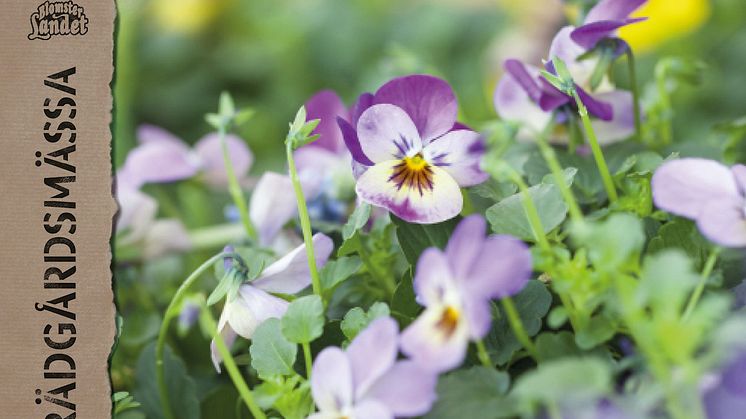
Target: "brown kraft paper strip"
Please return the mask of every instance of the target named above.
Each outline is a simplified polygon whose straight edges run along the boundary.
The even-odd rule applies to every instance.
[[[111,402],[108,359],[115,337],[115,312],[111,282],[109,242],[116,208],[111,191],[111,91],[115,6],[112,0],[4,0],[0,21],[0,76],[2,159],[0,174],[4,180],[0,202],[0,314],[0,397],[5,402],[0,416],[10,418],[111,418]]]

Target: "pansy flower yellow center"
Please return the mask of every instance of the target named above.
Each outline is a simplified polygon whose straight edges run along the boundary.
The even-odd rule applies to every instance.
[[[433,186],[433,171],[431,165],[424,159],[422,155],[418,153],[414,156],[404,158],[393,167],[393,172],[388,180],[396,184],[399,190],[405,187],[412,189],[416,189],[422,196],[426,190],[432,190]]]
[[[458,325],[460,317],[459,311],[455,308],[451,306],[447,306],[443,311],[439,320],[436,325],[437,329],[443,332],[446,337],[450,337],[455,331]]]

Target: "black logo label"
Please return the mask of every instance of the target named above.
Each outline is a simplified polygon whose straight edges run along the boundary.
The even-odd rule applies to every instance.
[[[29,40],[39,39],[44,40],[49,40],[52,36],[65,35],[85,35],[88,30],[88,25],[89,21],[84,12],[84,9],[73,2],[68,0],[53,0],[42,3],[30,17],[31,32],[28,36]]]

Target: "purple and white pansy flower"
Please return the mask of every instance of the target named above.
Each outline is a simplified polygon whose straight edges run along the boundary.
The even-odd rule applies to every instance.
[[[654,173],[651,183],[653,198],[656,206],[673,214],[694,220],[701,233],[712,242],[727,247],[746,247],[746,166],[738,164],[730,168],[716,161],[699,158],[684,158],[663,163]]]
[[[522,124],[519,138],[525,139],[530,138],[543,131],[551,121],[562,127],[568,120],[568,114],[559,110],[575,107],[574,100],[550,84],[541,74],[539,68],[510,58],[504,62],[505,73],[498,84],[494,94],[494,105],[498,115],[505,120]],[[564,61],[576,85],[578,95],[592,117],[591,122],[600,144],[607,144],[625,139],[634,132],[633,98],[631,92],[614,89],[606,76],[591,94],[589,85],[596,63],[595,59],[578,59],[587,51],[570,38],[573,28],[568,26],[560,30],[555,37],[550,48],[550,57],[558,57]],[[552,132],[550,139],[555,142],[567,142],[566,130],[559,129]],[[552,71],[551,61],[546,66]]]
[[[399,343],[398,324],[388,316],[375,320],[353,340],[346,350],[335,347],[328,347],[320,352],[313,363],[311,378],[312,393],[318,412],[311,414],[308,419],[336,419],[343,418],[366,419],[392,419],[396,417],[411,417],[420,416],[428,412],[436,398],[437,374],[430,372],[411,360],[397,360]]]
[[[226,345],[230,346],[239,335],[249,340],[256,329],[261,323],[270,318],[281,318],[286,312],[289,302],[270,293],[295,294],[310,285],[311,279],[305,249],[305,245],[301,245],[266,268],[256,280],[240,285],[236,296],[232,301],[227,299],[218,322],[218,330]],[[315,251],[316,263],[319,268],[325,264],[333,249],[333,242],[328,236],[318,233],[313,236],[313,246]],[[212,360],[216,370],[220,372],[220,364],[222,360],[213,340],[211,344]]]
[[[226,186],[228,181],[224,163],[222,144],[217,133],[207,134],[192,147],[177,137],[162,128],[151,125],[143,125],[138,128],[137,135],[140,144],[129,152],[123,168],[140,185],[148,183],[165,183],[188,179],[200,174],[204,177],[205,182],[214,186]],[[225,135],[228,151],[235,173],[239,181],[245,177],[253,162],[253,155],[244,141],[234,135]]]
[[[414,285],[418,303],[425,306],[425,310],[402,334],[402,351],[425,367],[440,372],[452,369],[461,364],[465,356],[469,342],[481,339],[488,333],[491,323],[491,299],[515,295],[526,285],[533,269],[530,252],[526,244],[511,236],[503,235],[492,235],[485,237],[486,223],[482,215],[473,215],[463,219],[455,229],[444,252],[437,248],[427,248],[418,259]]]
[[[460,188],[475,185],[487,180],[487,174],[480,169],[479,164],[484,151],[483,140],[479,134],[457,123],[457,100],[449,85],[439,78],[425,75],[413,75],[390,80],[373,95],[362,95],[353,112],[354,126],[340,118],[338,120],[343,136],[355,162],[354,169],[357,175],[356,192],[363,201],[388,210],[405,221],[426,224],[440,222],[454,217],[461,212],[463,202]]]

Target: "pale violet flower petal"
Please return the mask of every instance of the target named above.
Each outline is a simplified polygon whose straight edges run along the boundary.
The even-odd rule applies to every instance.
[[[138,126],[136,134],[139,143],[143,144],[148,143],[169,143],[186,145],[179,137],[162,128],[154,125],[146,124]]]
[[[297,214],[297,204],[293,190],[292,182],[288,176],[266,171],[257,183],[250,199],[249,208],[249,217],[258,231],[260,245],[269,246],[282,228],[287,223]]]
[[[663,163],[654,173],[651,183],[653,198],[656,206],[671,213],[692,219],[696,219],[706,204],[713,200],[728,198],[739,199],[740,195],[733,174],[729,168],[716,161],[698,158],[684,158]]]
[[[443,327],[444,307],[429,307],[417,319],[402,332],[401,339],[401,351],[423,368],[435,372],[442,372],[456,368],[462,363],[465,357],[469,341],[469,334],[468,325],[462,314],[454,325]]]
[[[431,173],[430,181],[417,185],[412,185],[404,179],[397,183],[395,176],[397,166],[402,162],[398,160],[388,160],[371,167],[359,177],[356,187],[356,192],[364,201],[387,209],[398,217],[409,222],[425,224],[435,223],[447,220],[456,216],[460,213],[463,205],[463,199],[458,183],[444,170],[435,166],[430,167]]]
[[[477,298],[500,298],[513,295],[521,291],[530,278],[532,267],[531,253],[527,245],[521,241],[509,235],[491,235],[485,239],[480,252],[471,265],[468,275],[459,278],[459,283],[468,294]]]
[[[485,149],[484,141],[481,135],[471,130],[453,130],[430,142],[423,150],[424,157],[430,163],[440,167],[448,173],[460,186],[465,187],[476,185],[482,183],[488,178],[488,174],[481,169],[480,165]]]
[[[356,398],[360,398],[367,392],[371,385],[390,369],[396,360],[398,349],[398,325],[391,317],[384,317],[375,320],[356,336],[346,350],[352,366],[352,372]]]
[[[236,332],[232,329],[228,323],[226,310],[224,309],[221,313],[218,324],[217,329],[227,348],[230,348],[237,337]],[[222,357],[217,348],[214,337],[210,345],[211,359],[215,369],[219,374],[221,371],[220,364],[222,361]]]
[[[423,368],[414,362],[409,360],[398,362],[383,375],[368,392],[367,397],[379,401],[389,409],[396,417],[411,417],[424,415],[430,410],[437,396],[436,394],[437,374]]]
[[[264,291],[248,284],[240,285],[238,296],[232,301],[227,301],[224,309],[226,313],[226,319],[231,328],[239,335],[246,339],[250,339],[258,326],[266,320],[270,318],[281,318],[286,311],[289,304],[287,301],[271,295]]]
[[[265,291],[276,293],[294,294],[311,284],[311,280],[306,253],[305,244],[302,244],[286,255],[266,268],[258,279],[252,282],[252,285]],[[321,233],[317,233],[313,237],[314,254],[317,268],[321,269],[325,264],[333,250],[333,241],[327,236]]]
[[[729,198],[719,199],[714,198],[703,205],[700,213],[696,220],[697,225],[702,234],[714,243],[728,247],[746,247],[746,203],[743,199],[733,199]]]
[[[354,419],[394,419],[394,416],[388,407],[381,403],[375,400],[366,400],[356,403],[354,410]],[[338,416],[333,419],[339,419],[339,416]]]
[[[426,143],[442,135],[451,129],[456,122],[458,105],[455,95],[447,82],[441,79],[428,75],[412,75],[393,79],[386,83],[375,93],[374,101],[377,105],[382,103],[396,105],[407,113],[416,127],[420,137]]]
[[[199,169],[199,162],[185,144],[180,142],[163,141],[157,142],[142,143],[128,153],[123,169],[126,173],[136,173],[139,181],[143,183],[161,183],[172,182],[189,178],[195,175]]]
[[[341,412],[353,407],[353,380],[350,362],[346,354],[339,347],[327,347],[319,353],[313,363],[311,379],[312,396],[320,412],[336,413],[339,418]]]
[[[631,93],[627,91],[615,90],[613,91],[595,94],[595,98],[602,102],[611,105],[613,116],[612,120],[606,121],[594,118],[590,121],[598,140],[599,144],[604,145],[623,140],[631,136],[635,132],[634,119],[633,97]]]
[[[425,306],[433,305],[442,303],[445,291],[454,287],[453,276],[447,255],[443,253],[439,248],[431,247],[424,250],[418,260],[413,285],[416,294],[418,303]]]
[[[376,163],[393,159],[400,159],[406,156],[411,156],[421,151],[422,143],[416,127],[405,111],[396,106],[388,104],[379,104],[368,108],[360,117],[357,127],[357,134],[363,152],[371,161]]]
[[[201,169],[205,177],[206,182],[212,185],[221,186],[227,186],[228,179],[220,136],[216,133],[212,133],[205,136],[196,143],[194,147],[195,152],[200,159]],[[241,138],[230,134],[225,136],[228,153],[236,178],[240,181],[246,177],[254,161],[254,156],[246,143]]]
[[[453,273],[456,278],[466,278],[469,274],[471,267],[474,263],[482,250],[486,229],[486,223],[484,217],[477,215],[472,215],[463,219],[454,230],[446,246],[445,253]],[[418,271],[427,269],[428,262],[426,261],[417,265]]]
[[[595,69],[596,63],[595,59],[578,60],[578,57],[585,53],[586,49],[579,45],[571,38],[571,34],[575,27],[571,26],[565,26],[558,31],[551,43],[548,59],[550,60],[555,56],[564,61],[575,83],[581,86],[586,86],[590,80]]]
[[[539,133],[545,128],[552,118],[552,114],[541,109],[537,103],[531,98],[527,92],[511,73],[506,72],[499,82],[494,95],[494,104],[496,111],[501,118],[506,121],[519,123],[526,126],[521,128],[531,132],[523,132],[520,136],[525,139],[532,133]],[[539,74],[539,70],[535,67],[526,64],[526,69],[532,77],[538,78]]]

